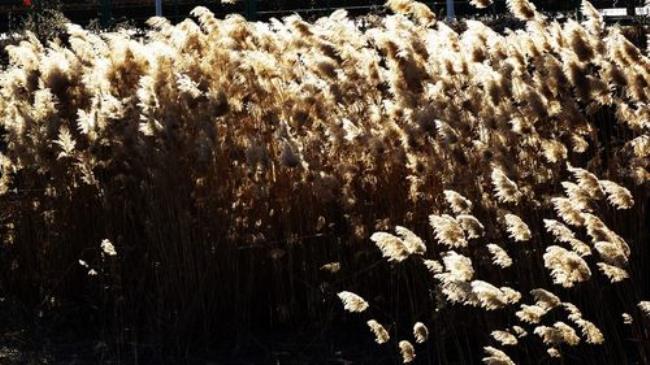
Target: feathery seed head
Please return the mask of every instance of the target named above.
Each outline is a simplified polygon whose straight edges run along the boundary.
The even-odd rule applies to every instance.
[[[359,313],[364,312],[369,306],[367,302],[361,297],[354,293],[347,291],[343,291],[336,294],[344,305],[344,309],[350,312]]]

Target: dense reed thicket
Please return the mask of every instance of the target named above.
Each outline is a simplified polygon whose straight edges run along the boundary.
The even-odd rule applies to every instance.
[[[444,363],[480,361],[484,345],[489,364],[530,363],[561,356],[571,363],[649,363],[648,301],[648,195],[650,152],[650,59],[615,27],[607,27],[589,2],[582,5],[587,20],[558,22],[542,15],[527,0],[508,0],[511,11],[524,25],[521,30],[498,33],[476,21],[466,20],[466,31],[458,33],[443,23],[423,4],[406,0],[390,0],[391,16],[349,19],[343,10],[309,24],[297,16],[252,23],[235,14],[219,20],[205,8],[195,8],[192,19],[173,25],[163,18],[152,18],[144,38],[123,32],[96,34],[70,24],[66,41],[43,44],[33,37],[7,49],[11,62],[0,74],[2,249],[2,290],[45,318],[64,323],[82,322],[118,346],[145,339],[177,348],[208,346],[258,328],[317,326],[343,315],[336,293],[347,309],[361,314],[343,316],[364,338],[366,321],[379,343],[408,360]]]

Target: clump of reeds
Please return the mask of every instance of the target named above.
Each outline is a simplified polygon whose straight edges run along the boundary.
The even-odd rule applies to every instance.
[[[0,74],[0,126],[4,138],[0,154],[0,192],[8,207],[2,214],[2,239],[12,263],[2,270],[9,289],[40,305],[44,291],[73,299],[82,282],[100,293],[98,301],[113,317],[100,317],[117,331],[135,324],[156,333],[168,330],[181,340],[201,326],[209,335],[228,322],[235,327],[254,322],[247,313],[266,313],[266,323],[289,322],[291,317],[321,318],[326,304],[309,290],[324,276],[359,270],[367,257],[381,254],[393,265],[432,275],[409,289],[411,306],[434,306],[418,313],[476,311],[487,319],[470,329],[489,335],[503,346],[530,346],[529,356],[535,356],[533,345],[512,339],[533,332],[548,347],[542,355],[555,357],[593,343],[620,349],[625,338],[633,338],[640,357],[648,358],[647,333],[634,326],[632,336],[618,336],[618,326],[590,298],[597,296],[637,320],[633,306],[645,299],[640,280],[647,274],[645,225],[650,156],[648,139],[650,59],[615,27],[604,27],[599,15],[584,3],[586,22],[548,20],[527,0],[508,0],[507,5],[526,28],[500,34],[473,20],[459,33],[438,20],[424,4],[409,0],[389,1],[393,13],[368,22],[351,19],[343,10],[309,23],[297,16],[252,23],[235,14],[220,20],[206,8],[195,8],[192,18],[176,24],[154,17],[142,38],[126,32],[96,34],[70,24],[67,42],[42,43],[30,33],[19,45],[6,48],[11,62]],[[378,344],[395,340],[405,362],[414,361],[419,342],[436,341],[444,348],[451,337],[428,335],[428,328],[455,328],[438,315],[410,320],[422,324],[405,333],[366,318]],[[366,300],[344,288],[326,291],[338,295],[348,311],[379,318]],[[360,279],[354,291],[370,299],[374,289],[389,297],[388,281]],[[485,363],[510,364],[517,356],[487,345]],[[90,267],[107,266],[96,278],[66,270],[81,260]],[[458,341],[454,354],[477,360],[479,351],[464,351]],[[577,296],[586,320],[564,301]],[[573,319],[555,318],[563,308],[570,308]],[[261,290],[269,301],[257,299]]]

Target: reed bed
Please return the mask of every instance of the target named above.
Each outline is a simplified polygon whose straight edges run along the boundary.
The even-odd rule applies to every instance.
[[[606,26],[589,2],[583,2],[584,21],[556,21],[541,14],[526,0],[508,0],[508,6],[523,28],[497,33],[480,22],[468,19],[459,33],[442,22],[423,4],[407,0],[390,0],[390,15],[350,19],[343,10],[309,23],[297,16],[252,23],[235,14],[219,20],[205,8],[195,8],[192,18],[175,25],[163,18],[152,18],[143,37],[126,31],[97,34],[70,23],[65,39],[43,44],[33,35],[6,49],[11,63],[0,72],[0,126],[3,136],[0,160],[2,290],[21,299],[29,313],[64,323],[81,319],[89,332],[108,339],[119,351],[134,342],[153,342],[179,354],[195,348],[209,349],[223,339],[243,341],[257,328],[330,326],[340,318],[370,342],[404,362],[511,364],[560,359],[572,363],[648,363],[650,357],[647,211],[650,155],[650,58],[615,26]]]

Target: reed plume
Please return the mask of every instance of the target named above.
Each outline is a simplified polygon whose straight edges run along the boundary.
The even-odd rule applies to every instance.
[[[389,333],[388,332],[380,323],[373,319],[366,322],[372,332],[375,336],[375,340],[378,344],[382,344],[387,343],[390,339]]]
[[[368,303],[361,297],[354,293],[347,291],[342,291],[337,294],[344,306],[345,310],[358,313],[363,312],[369,307]]]

